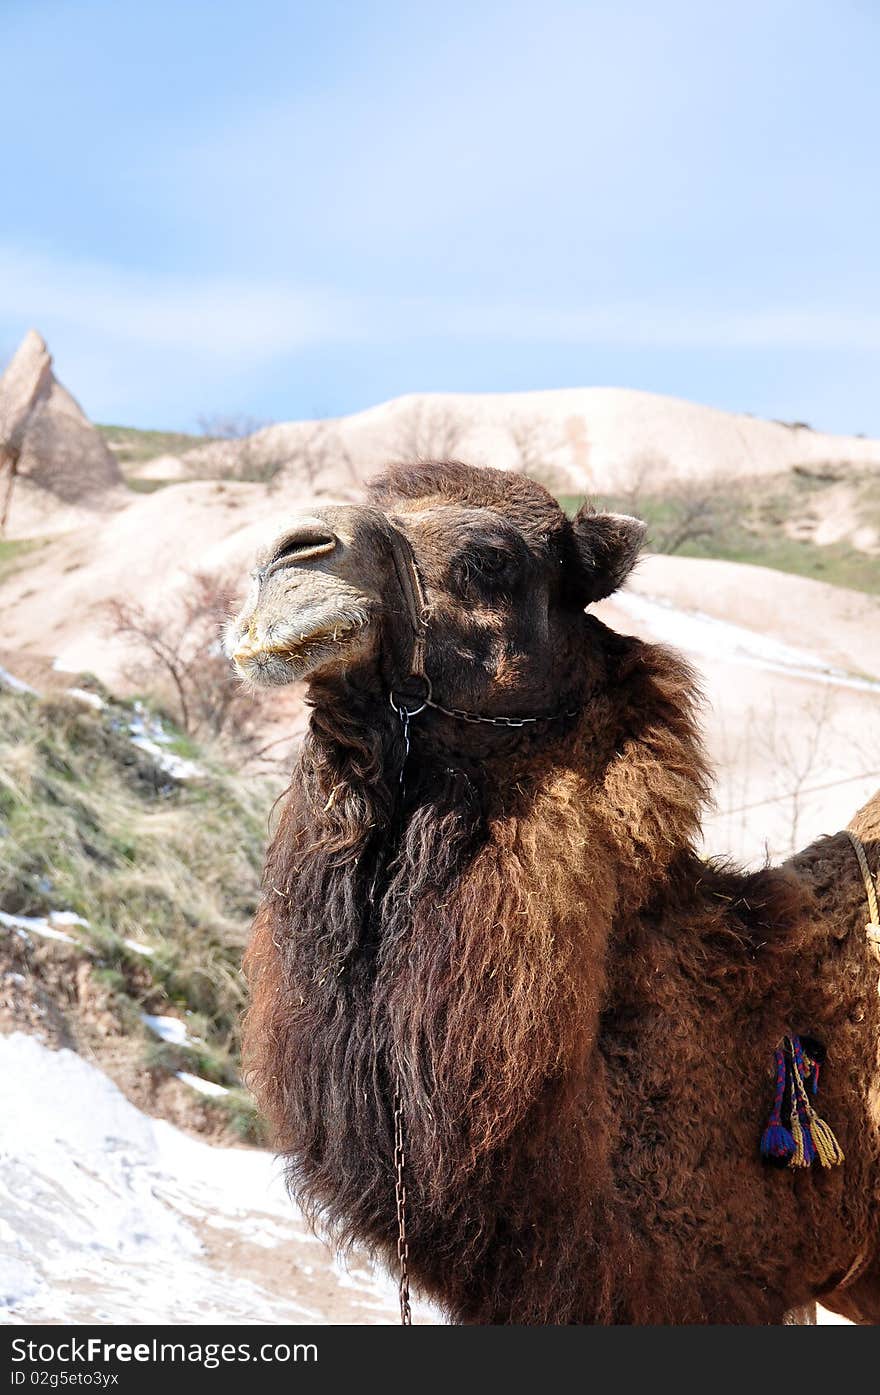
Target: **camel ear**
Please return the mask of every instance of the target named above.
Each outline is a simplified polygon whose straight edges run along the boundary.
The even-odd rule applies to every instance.
[[[628,515],[595,512],[588,504],[584,504],[573,520],[574,534],[584,577],[587,603],[600,600],[614,592],[623,582],[635,564],[647,530],[645,522]]]

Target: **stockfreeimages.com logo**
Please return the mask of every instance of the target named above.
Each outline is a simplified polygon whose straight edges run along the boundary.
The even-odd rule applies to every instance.
[[[162,1342],[155,1339],[134,1343],[105,1341],[100,1338],[68,1339],[57,1342],[38,1342],[16,1337],[11,1343],[13,1368],[11,1384],[18,1385],[33,1381],[36,1370],[21,1369],[21,1363],[36,1367],[114,1364],[118,1363],[199,1365],[208,1370],[227,1364],[259,1362],[282,1364],[292,1362],[318,1362],[317,1344],[251,1343]],[[107,1385],[117,1381],[107,1372],[68,1371],[66,1380],[57,1383]]]

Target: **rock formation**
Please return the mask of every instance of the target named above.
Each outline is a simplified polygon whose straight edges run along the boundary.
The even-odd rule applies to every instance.
[[[0,379],[0,530],[6,525],[19,484],[24,484],[32,499],[35,489],[66,505],[95,505],[105,493],[121,485],[122,479],[117,461],[76,401],[54,376],[51,356],[43,339],[35,330],[28,331]]]

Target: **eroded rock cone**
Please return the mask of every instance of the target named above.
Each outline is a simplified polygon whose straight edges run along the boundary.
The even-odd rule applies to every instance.
[[[95,504],[102,495],[123,483],[117,461],[74,398],[56,379],[52,370],[52,358],[41,335],[30,329],[0,379],[0,519],[5,522],[14,504],[13,485],[26,482],[28,487],[41,490],[66,504]]]

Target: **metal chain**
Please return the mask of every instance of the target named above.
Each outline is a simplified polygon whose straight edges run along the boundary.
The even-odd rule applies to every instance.
[[[404,744],[404,752],[399,775],[399,784],[403,790],[406,766],[410,752],[410,747],[409,726],[411,714],[407,709],[401,707],[399,714],[402,727],[403,740]]]
[[[475,713],[464,709],[448,708],[434,701],[431,692],[430,680],[425,679],[428,689],[418,706],[408,708],[403,700],[392,691],[388,694],[390,705],[403,724],[406,748],[405,757],[409,754],[409,736],[408,727],[410,719],[421,714],[428,707],[449,717],[474,724],[481,723],[507,728],[520,728],[528,724],[562,720],[578,715],[579,708],[553,713],[519,717],[505,716],[492,716]]]
[[[472,723],[481,723],[510,728],[520,728],[527,724],[532,724],[544,721],[557,721],[577,715],[577,709],[563,712],[515,718],[506,716],[490,716],[478,714],[461,709],[447,708],[429,698],[425,700],[425,705],[450,717]]]
[[[406,1210],[405,1157],[402,1098],[399,1080],[395,1088],[394,1105],[394,1156],[396,1203],[398,1230],[397,1249],[399,1268],[399,1294],[401,1325],[411,1325],[411,1313],[408,1268],[408,1245],[406,1231]]]

